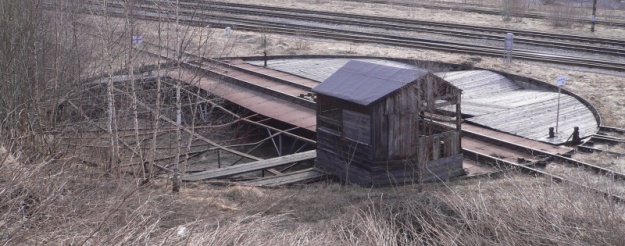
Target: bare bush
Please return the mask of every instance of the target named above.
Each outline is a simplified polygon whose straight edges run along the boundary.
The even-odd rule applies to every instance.
[[[84,46],[78,43],[79,34],[75,28],[69,27],[80,19],[75,13],[63,11],[65,7],[75,7],[76,2],[70,1],[65,1],[56,8],[49,11],[44,11],[42,6],[34,0],[24,1],[4,1],[0,2],[0,38],[3,42],[0,46],[0,52],[3,60],[0,65],[0,142],[6,145],[13,151],[23,151],[26,157],[30,159],[39,159],[46,155],[57,152],[56,146],[47,135],[57,130],[55,126],[62,109],[58,106],[77,84],[81,73],[81,55],[87,53]]]
[[[621,232],[624,228],[623,207],[603,199],[591,192],[570,186],[539,182],[529,186],[516,184],[511,181],[487,181],[478,183],[474,191],[440,190],[409,195],[401,199],[372,201],[370,205],[356,213],[339,225],[341,245],[377,245],[384,242],[389,242],[393,245],[451,245],[455,244],[474,245],[525,245],[548,244],[584,245],[600,243],[605,244],[617,244],[624,239]]]
[[[520,21],[522,17],[521,17],[524,12],[529,8],[528,4],[525,3],[525,0],[501,0],[501,14],[504,21],[508,21],[513,20],[513,16],[514,18],[515,16],[517,21]]]
[[[588,18],[588,16],[584,14],[584,9],[572,6],[562,5],[555,5],[547,8],[547,19],[553,26],[558,27],[571,27],[575,25],[581,25],[584,18]]]

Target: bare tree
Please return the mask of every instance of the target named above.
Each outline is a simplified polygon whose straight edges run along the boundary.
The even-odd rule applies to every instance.
[[[126,39],[128,44],[127,55],[127,61],[125,65],[127,69],[129,76],[131,88],[132,98],[131,109],[132,107],[133,118],[135,137],[135,148],[134,152],[138,153],[138,157],[142,164],[145,160],[144,159],[141,143],[142,142],[139,136],[139,128],[137,104],[136,80],[134,70],[134,65],[133,61],[134,57],[134,47],[135,43],[139,44],[141,40],[139,35],[136,36],[135,30],[134,7],[134,2],[131,0],[125,0],[124,4],[125,20],[126,29],[128,32]],[[142,171],[143,175],[145,176],[145,170]],[[133,158],[129,159],[132,163]]]
[[[58,130],[56,126],[62,112],[62,103],[78,83],[82,67],[77,63],[80,46],[77,41],[78,32],[77,23],[79,19],[76,13],[64,11],[66,7],[79,5],[74,1],[66,0],[56,0],[52,6],[45,5],[36,0],[27,0],[23,1],[0,1],[0,40],[0,53],[3,59],[0,63],[0,123],[0,141],[4,144],[20,146],[21,151],[29,152],[30,159],[44,157],[57,151],[51,133]]]

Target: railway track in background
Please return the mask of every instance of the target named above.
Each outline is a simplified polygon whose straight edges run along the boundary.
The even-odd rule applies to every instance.
[[[416,2],[417,3],[399,3],[395,2],[394,4],[410,7],[419,7],[429,9],[450,10],[473,13],[492,15],[502,15],[501,8],[487,7],[480,7],[473,4],[455,3],[429,3],[425,4]],[[599,14],[595,23],[598,25],[613,26],[625,26],[625,22],[621,16],[610,16],[604,17],[603,15]],[[531,12],[523,11],[520,13],[515,13],[513,10],[513,13],[509,13],[511,17],[516,17],[538,19],[546,19],[550,18],[547,13],[539,12]],[[590,18],[591,14],[591,8],[583,8],[588,10],[588,19],[570,18],[569,19],[574,22],[588,24],[592,23]],[[352,0],[347,1],[383,4],[388,4],[388,1],[382,0],[360,0],[356,1]],[[617,18],[622,21],[614,21],[602,20],[609,18]]]
[[[493,7],[483,7],[475,6],[475,4],[451,3],[426,3],[428,4],[418,3],[414,6],[429,9],[451,10],[472,13],[492,15],[502,15],[501,8]],[[605,16],[599,13],[594,24],[608,26],[625,26],[625,22],[621,16]],[[550,13],[546,13],[539,11],[521,11],[516,13],[514,12],[508,14],[512,17],[517,17],[535,19],[547,19],[551,18]],[[588,18],[569,18],[563,17],[573,22],[587,24],[591,24],[592,7],[583,7],[579,9],[584,9],[588,11],[587,14]],[[362,1],[370,3],[385,3],[381,0],[358,0],[358,2]],[[621,21],[614,21],[604,20],[608,18],[613,18]],[[402,4],[405,6],[409,6],[413,3],[408,4]],[[601,12],[601,9],[597,10]],[[348,0],[353,1],[355,0]]]
[[[625,174],[592,164],[567,157],[570,153],[555,153],[530,147],[520,144],[477,133],[463,128],[462,135],[463,154],[465,158],[484,164],[492,165],[500,169],[516,169],[528,174],[546,177],[557,182],[568,183],[594,191],[616,201],[623,202],[625,197],[625,190],[621,193],[616,194],[612,191],[598,189],[577,181],[575,176],[562,176],[546,170],[545,165],[558,165],[565,166],[577,174],[589,175],[603,183],[617,183],[625,187]],[[242,75],[234,75],[238,73],[244,73],[275,82],[275,85],[270,85],[257,91],[267,92],[274,97],[291,102],[295,102],[303,99],[292,93],[292,89],[310,91],[314,86],[307,84],[299,84],[279,78],[257,70],[246,69],[242,66],[234,64],[228,61],[200,57],[191,54],[184,55],[194,62],[184,62],[180,65],[186,69],[193,69],[206,76],[212,76],[221,81],[248,88],[255,88],[259,86],[248,79],[241,79]],[[314,101],[308,100],[310,104],[314,107]],[[143,50],[154,56],[159,55]],[[159,56],[164,59],[172,59],[169,57]],[[218,72],[207,72],[212,69]],[[290,90],[284,87],[292,87]]]
[[[183,0],[179,5],[183,7],[181,11],[193,14],[201,15],[207,18],[238,21],[248,19],[231,16],[217,15],[205,13],[226,13],[234,15],[251,16],[258,16],[304,21],[334,25],[351,25],[351,26],[404,31],[418,31],[462,38],[477,38],[487,40],[494,40],[503,42],[506,33],[511,32],[515,34],[515,43],[534,45],[544,47],[587,52],[609,55],[625,55],[625,41],[611,39],[591,38],[580,36],[556,34],[537,32],[485,27],[435,22],[383,17],[295,9],[215,2],[207,3],[201,3],[191,0]],[[153,10],[158,1],[143,0],[142,4],[135,6],[141,10]],[[124,7],[117,3],[112,3],[108,6],[119,8]],[[560,41],[551,41],[541,40],[535,38],[554,39]],[[597,47],[597,45],[607,45],[615,47]],[[585,44],[570,43],[571,41],[580,42]],[[561,41],[566,39],[566,43]]]
[[[583,36],[559,34],[509,29],[438,22],[374,16],[331,12],[307,10],[278,7],[272,7],[253,5],[218,2],[214,2],[201,4],[194,0],[182,0],[181,5],[197,10],[214,11],[229,13],[278,17],[285,17],[304,20],[315,20],[323,19],[329,21],[333,21],[329,18],[340,18],[338,22],[342,22],[347,21],[361,25],[365,25],[373,22],[383,28],[399,28],[403,27],[414,28],[418,30],[429,31],[444,34],[446,30],[440,31],[431,28],[446,28],[449,30],[461,30],[466,32],[456,32],[462,35],[477,34],[475,33],[468,33],[465,31],[476,31],[482,34],[487,33],[496,33],[500,35],[494,36],[485,35],[481,37],[489,37],[504,41],[503,36],[507,33],[511,32],[520,37],[515,37],[515,42],[520,41],[526,41],[530,42],[534,40],[521,37],[528,37],[554,39],[589,43],[605,45],[613,45],[621,47],[625,47],[625,41],[613,39],[597,38],[591,38]],[[159,2],[155,1],[144,0],[144,2]],[[450,31],[447,33],[455,33]]]
[[[355,21],[351,18],[323,17],[313,17],[293,14],[269,13],[263,11],[249,10],[243,11],[227,9],[223,9],[222,12],[227,12],[231,14],[238,14],[262,16],[320,23],[324,23],[330,25],[351,25],[360,28],[371,28],[407,32],[422,32],[468,39],[478,39],[504,42],[505,33],[497,34],[491,34],[490,31],[475,32],[447,29],[447,30],[436,27],[412,24],[403,24],[365,20]],[[598,42],[594,45],[552,41],[520,37],[516,36],[515,39],[516,44],[532,45],[546,48],[559,49],[572,52],[584,52],[603,55],[614,56],[625,56],[625,42],[611,41]],[[215,16],[215,18],[232,21],[245,21],[240,18],[227,16]],[[613,47],[597,47],[597,44],[615,46]],[[582,42],[591,42],[589,39]],[[554,35],[551,39],[557,39]]]
[[[421,39],[363,32],[339,30],[331,28],[282,23],[278,22],[268,22],[241,18],[233,19],[229,21],[219,20],[205,20],[214,16],[205,14],[186,12],[189,16],[179,16],[179,23],[203,27],[209,25],[213,27],[223,28],[231,26],[238,30],[279,34],[305,36],[315,38],[336,40],[360,43],[370,43],[418,49],[427,49],[476,55],[503,57],[503,49],[480,45],[473,45],[435,40]],[[535,52],[528,50],[516,50],[512,52],[514,59],[520,59],[574,66],[596,68],[615,71],[625,71],[625,63],[602,60]],[[155,8],[143,8],[140,13],[133,14],[134,18],[152,21],[165,20],[174,21],[173,17],[158,17]],[[124,9],[110,7],[107,14],[118,17],[125,17]]]

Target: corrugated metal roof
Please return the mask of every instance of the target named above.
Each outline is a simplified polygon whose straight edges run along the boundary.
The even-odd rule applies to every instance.
[[[382,65],[355,60],[351,60],[319,85],[314,88],[313,92],[338,98],[355,103],[366,106],[378,100],[427,74],[429,71],[418,69],[409,69]]]

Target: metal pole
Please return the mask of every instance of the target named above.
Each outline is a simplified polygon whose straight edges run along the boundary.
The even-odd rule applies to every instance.
[[[596,10],[597,0],[594,0],[593,3],[592,21],[591,26],[591,32],[594,32],[595,30],[596,13]]]
[[[558,131],[559,117],[560,102],[561,88],[562,87],[559,87],[558,94],[557,110],[556,127],[555,131],[555,135],[558,135]]]

